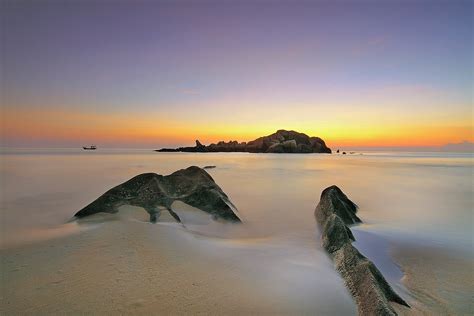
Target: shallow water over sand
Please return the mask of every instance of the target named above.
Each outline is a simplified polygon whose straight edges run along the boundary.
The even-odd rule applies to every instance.
[[[1,245],[7,253],[21,247],[41,247],[47,239],[58,240],[76,234],[101,238],[100,230],[111,223],[142,225],[141,236],[152,239],[157,230],[167,231],[167,238],[175,238],[176,247],[188,251],[188,247],[215,260],[218,267],[236,266],[225,272],[237,277],[245,274],[248,281],[256,282],[256,289],[272,292],[273,296],[287,301],[285,307],[287,312],[354,312],[354,306],[339,277],[332,269],[332,264],[321,249],[313,213],[321,192],[327,186],[337,184],[359,207],[359,217],[366,223],[353,229],[357,241],[355,245],[374,262],[403,296],[410,298],[410,294],[399,282],[403,273],[390,256],[392,245],[407,243],[411,245],[455,251],[463,257],[472,260],[473,158],[467,154],[415,153],[365,153],[361,155],[311,155],[226,153],[157,153],[146,150],[98,150],[90,153],[75,149],[37,150],[10,150],[1,152]],[[84,223],[67,223],[73,214],[110,188],[140,173],[151,172],[166,174],[191,165],[217,165],[215,169],[207,170],[235,205],[246,224],[241,227],[221,225],[206,228],[206,218],[194,218],[191,211],[187,229],[166,219],[154,226],[146,222],[147,214],[137,209],[113,218],[101,218]],[[14,283],[15,277],[8,274],[7,279]],[[330,297],[336,300],[329,304]],[[329,302],[321,307],[323,301]]]

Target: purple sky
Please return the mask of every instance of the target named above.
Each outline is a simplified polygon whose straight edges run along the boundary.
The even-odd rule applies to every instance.
[[[283,128],[291,128],[326,137],[333,143],[350,144],[375,144],[391,133],[400,133],[398,145],[413,145],[402,132],[404,125],[427,136],[431,125],[446,129],[449,136],[442,142],[458,142],[465,139],[472,140],[472,2],[464,1],[2,1],[1,27],[1,99],[5,117],[12,118],[2,140],[8,145],[76,145],[77,134],[92,135],[110,145],[133,145],[114,140],[114,130],[100,130],[100,120],[88,126],[86,116],[129,115],[138,130],[142,120],[154,118],[157,123],[167,121],[176,135],[175,144],[187,143],[197,134],[211,141],[224,135],[244,140],[252,135]],[[37,120],[58,115],[58,120],[79,122],[76,134],[52,121],[50,133],[41,134],[42,126],[19,121],[25,113],[35,113]],[[157,144],[164,143],[167,134],[159,130],[151,133]],[[148,146],[151,140],[142,141],[138,135],[137,143]],[[428,145],[438,144],[433,140],[424,136]],[[391,128],[382,133],[374,132],[387,126]],[[215,130],[208,126],[217,123]]]

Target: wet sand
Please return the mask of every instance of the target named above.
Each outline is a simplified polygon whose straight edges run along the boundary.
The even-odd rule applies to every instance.
[[[474,311],[473,295],[474,283],[474,262],[473,258],[466,258],[465,254],[455,251],[448,251],[444,249],[432,247],[416,247],[404,245],[393,250],[392,254],[394,259],[400,266],[404,273],[402,282],[410,292],[411,300],[408,301],[411,305],[411,310],[396,305],[398,313],[404,315],[471,315]]]
[[[4,155],[1,167],[0,225],[1,289],[0,314],[102,314],[106,313],[167,314],[294,314],[349,315],[356,313],[356,308],[341,279],[321,246],[312,214],[322,190],[329,185],[337,184],[360,206],[359,215],[366,225],[356,228],[374,234],[358,234],[355,246],[376,264],[392,285],[414,307],[400,313],[421,314],[472,314],[472,195],[472,156],[416,154],[365,155],[361,156],[216,154],[201,155],[124,152],[96,153],[92,155],[63,150],[57,153],[36,152]],[[219,226],[208,227],[191,211],[186,228],[169,220],[154,225],[147,223],[149,216],[142,210],[90,218],[79,225],[67,222],[71,215],[105,191],[139,173],[152,172],[167,174],[191,165],[218,165],[209,171],[243,216],[246,230]],[[456,245],[464,248],[455,256],[449,253]],[[440,249],[427,249],[427,245],[440,245]]]
[[[317,311],[322,314],[355,314],[355,307],[336,273],[332,273],[326,261],[322,267],[309,266],[305,268],[304,263],[292,264],[292,268],[280,267],[272,249],[275,245],[268,247],[258,241],[211,240],[194,235],[165,217],[157,224],[145,223],[149,215],[137,208],[132,208],[120,215],[99,214],[80,224],[90,227],[76,234],[1,251],[2,277],[2,314],[56,314],[60,313],[115,314],[303,314]],[[304,286],[313,286],[317,291],[305,291]],[[304,281],[305,275],[310,275],[310,284]],[[237,260],[239,256],[249,259]]]
[[[148,224],[148,214],[140,208],[123,206],[118,214],[98,214],[78,222],[78,231],[71,235],[1,250],[2,314],[60,314],[69,313],[104,314],[237,314],[303,314],[356,315],[356,307],[325,253],[318,249],[309,255],[293,252],[291,240],[287,241],[269,238],[218,238],[202,236],[206,226],[195,225],[190,232],[164,211],[158,224]],[[468,315],[473,311],[472,290],[474,286],[473,261],[461,253],[449,252],[442,248],[418,247],[402,244],[388,246],[379,235],[357,231],[361,249],[377,248],[379,253],[391,249],[390,256],[394,261],[389,265],[382,263],[390,259],[372,258],[379,260],[379,267],[389,278],[398,279],[398,275],[391,273],[391,264],[397,264],[403,273],[402,283],[407,291],[395,283],[395,289],[412,305],[411,309],[392,304],[400,315]],[[319,248],[319,244],[315,236],[307,235],[309,247]]]

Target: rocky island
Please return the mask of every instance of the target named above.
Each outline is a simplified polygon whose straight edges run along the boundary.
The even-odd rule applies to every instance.
[[[179,170],[169,175],[165,176],[159,175],[155,173],[146,173],[138,175],[127,181],[111,189],[91,203],[76,213],[74,216],[80,218],[101,212],[110,213],[114,213],[118,212],[118,207],[125,205],[130,205],[144,208],[150,215],[150,222],[156,222],[160,215],[162,210],[167,210],[178,222],[182,222],[178,215],[173,211],[171,206],[174,201],[180,201],[210,214],[215,219],[221,219],[232,222],[242,222],[236,213],[236,209],[227,196],[204,169],[194,166],[188,168]]]
[[[348,226],[362,221],[356,216],[357,207],[337,186],[333,185],[323,190],[320,200],[316,208],[315,213],[316,220],[321,227],[322,235],[322,245],[331,257],[337,270],[344,280],[347,287],[354,298],[358,307],[359,315],[397,315],[395,309],[391,306],[389,302],[393,302],[408,307],[410,306],[394,291],[374,264],[358,251],[351,243],[356,240]]]
[[[226,142],[222,141],[205,146],[196,139],[196,145],[193,147],[166,148],[155,150],[158,152],[238,152],[261,153],[331,153],[331,149],[327,147],[324,141],[318,137],[311,137],[305,134],[294,131],[283,130],[279,130],[271,135],[261,137],[248,142],[242,142],[232,141]]]

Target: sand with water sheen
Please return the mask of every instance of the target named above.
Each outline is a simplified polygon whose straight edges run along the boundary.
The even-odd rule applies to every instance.
[[[338,184],[360,207],[359,215],[366,224],[353,228],[359,250],[375,263],[393,286],[412,306],[411,310],[399,309],[401,314],[470,314],[473,310],[471,294],[473,289],[472,214],[472,157],[468,155],[379,153],[359,156],[315,155],[194,154],[179,153],[165,154],[138,151],[82,153],[74,150],[58,151],[2,152],[1,177],[1,313],[8,314],[94,313],[179,314],[356,314],[356,308],[342,281],[321,247],[313,213],[322,189],[332,184]],[[210,221],[207,216],[178,203],[172,207],[185,219],[183,227],[164,213],[158,224],[148,224],[148,213],[137,207],[122,207],[118,214],[99,214],[77,222],[68,222],[71,215],[111,187],[139,173],[152,172],[167,174],[190,165],[218,167],[208,171],[236,205],[245,225],[227,225]]]
[[[131,207],[121,207],[125,215],[101,215],[93,216],[78,225],[86,227],[73,235],[36,244],[2,251],[2,300],[3,312],[7,314],[24,313],[38,314],[59,313],[131,313],[148,314],[153,313],[176,314],[186,313],[207,314],[275,314],[310,313],[316,310],[322,313],[337,313],[354,314],[355,308],[341,281],[331,267],[323,252],[319,250],[306,254],[297,250],[287,251],[285,242],[274,241],[269,245],[267,238],[227,239],[191,233],[165,215],[158,224],[147,223],[147,215],[142,209]],[[198,222],[192,227],[196,230],[205,223]],[[327,262],[323,265],[315,265],[322,260]]]

